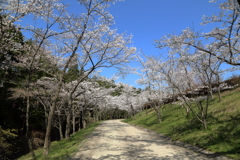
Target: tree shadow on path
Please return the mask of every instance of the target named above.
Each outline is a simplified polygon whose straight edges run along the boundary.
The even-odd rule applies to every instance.
[[[88,137],[90,142],[93,138],[100,139],[104,139],[107,141],[103,143],[91,142],[90,145],[84,145],[80,150],[78,155],[68,159],[71,160],[129,160],[181,160],[185,159],[194,160],[205,160],[210,159],[221,160],[225,160],[225,157],[220,156],[215,154],[200,154],[202,150],[198,150],[199,154],[187,149],[176,152],[171,150],[173,143],[168,141],[157,134],[150,133],[145,131],[145,134],[125,135],[110,135],[114,131],[120,131],[124,129],[122,128],[133,127],[131,125],[123,123],[113,123],[111,124],[104,122],[99,125],[99,127]],[[93,158],[96,150],[102,152],[106,151],[105,153],[97,158]],[[151,148],[153,144],[159,146],[156,148],[160,151],[154,152]],[[114,141],[118,143],[107,143],[111,141],[112,142]],[[119,144],[125,144],[127,145],[117,145]],[[189,148],[187,145],[185,148]],[[164,151],[166,147],[166,152]]]

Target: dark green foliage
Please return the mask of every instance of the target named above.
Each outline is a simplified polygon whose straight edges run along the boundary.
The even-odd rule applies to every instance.
[[[134,90],[136,90],[135,93],[138,94],[139,94],[143,91],[141,90],[143,89],[139,88]]]
[[[114,83],[113,81],[113,83],[106,81],[100,80],[96,80],[96,81],[99,85],[101,87],[107,88],[107,89],[112,87],[113,88],[117,87],[116,86]]]
[[[117,88],[113,93],[112,91],[111,96],[118,96],[122,94],[122,88]]]
[[[15,143],[14,141],[17,136],[16,131],[15,129],[6,129],[4,130],[0,125],[0,159],[4,159],[5,160],[13,158],[13,157],[10,156],[13,155],[16,151]]]
[[[19,61],[18,57],[23,54],[24,54],[24,50],[15,50],[14,46],[8,47],[13,43],[17,43],[20,45],[24,45],[24,38],[21,32],[13,26],[5,26],[8,25],[4,23],[6,16],[2,15],[0,17],[0,103],[0,110],[1,108],[0,117],[0,145],[1,151],[0,155],[5,159],[9,158],[11,159],[15,158],[14,155],[20,150],[16,146],[16,142],[17,135],[21,133],[23,127],[24,117],[24,108],[23,99],[19,98],[20,99],[9,99],[12,95],[11,88],[15,88],[19,82],[23,80],[23,76],[22,76],[19,68],[12,66],[12,62],[18,63]]]
[[[24,54],[24,51],[22,50],[15,50],[17,49],[13,47],[15,46],[8,46],[12,44],[12,43],[16,43],[20,45],[24,45],[24,38],[21,32],[14,26],[5,26],[7,25],[3,22],[6,20],[4,20],[6,16],[1,15],[0,18],[0,84],[3,88],[4,82],[8,82],[12,80],[13,79],[15,79],[20,75],[17,73],[19,68],[11,66],[12,62],[17,62],[19,61],[18,58],[20,55]]]
[[[71,66],[70,67],[67,71],[67,72],[64,77],[64,81],[66,82],[70,82],[78,79],[81,74],[82,74],[84,73],[80,71],[79,68],[77,61],[77,58],[76,61],[75,59],[73,63],[75,63]]]
[[[46,57],[42,56],[38,61],[42,69],[38,70],[33,68],[30,70],[20,65],[13,65],[13,62],[20,64],[21,62],[21,57],[28,53],[21,48],[17,49],[12,46],[10,48],[8,45],[14,42],[18,43],[22,46],[27,45],[33,45],[32,40],[24,41],[24,38],[21,32],[13,26],[9,26],[9,30],[6,30],[6,27],[4,23],[4,16],[0,16],[0,82],[0,110],[1,108],[0,117],[0,134],[0,138],[1,151],[0,155],[6,159],[15,159],[20,153],[20,155],[29,151],[24,138],[26,129],[25,126],[26,99],[23,94],[18,97],[13,96],[13,89],[25,89],[27,84],[26,82],[29,76],[30,77],[29,82],[36,82],[40,78],[44,76],[52,76],[47,73],[43,71],[44,67],[53,69],[55,72],[59,71],[58,69],[53,67],[51,61]],[[30,102],[32,106],[30,109],[30,130],[37,130],[44,131],[45,123],[45,116],[43,108],[40,104],[36,103],[36,99],[30,98]],[[14,135],[9,131],[14,131]]]

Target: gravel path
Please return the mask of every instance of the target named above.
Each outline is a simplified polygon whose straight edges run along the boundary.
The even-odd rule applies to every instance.
[[[121,122],[121,120],[109,120],[101,123],[99,125],[86,141],[86,142],[79,150],[71,159],[74,160],[122,160],[197,160],[216,159],[220,158],[210,158],[199,154],[185,148],[180,147],[172,144],[163,139],[157,137],[153,134],[125,123]]]

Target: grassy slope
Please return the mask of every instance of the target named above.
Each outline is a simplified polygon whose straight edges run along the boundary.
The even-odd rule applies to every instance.
[[[157,123],[157,117],[154,111],[150,110],[147,116],[146,111],[144,111],[138,114],[134,117],[130,119],[125,120],[125,122],[136,124],[163,134],[168,136],[175,140],[186,142],[206,149],[211,151],[220,153],[234,159],[240,159],[240,86],[238,89],[223,92],[222,95],[223,100],[219,104],[218,100],[217,95],[214,96],[215,98],[211,103],[209,107],[208,130],[205,130],[202,125],[191,116],[187,120],[185,110],[179,106],[167,104],[162,110],[162,114],[163,120],[159,126]]]
[[[99,122],[97,122],[89,126],[85,129],[83,129],[70,137],[70,139],[64,139],[60,141],[56,141],[51,143],[51,146],[49,154],[47,158],[44,158],[47,160],[53,159],[58,160],[64,160],[66,159],[77,151],[79,145],[87,136],[88,135],[96,128]],[[35,150],[35,153],[37,160],[42,160],[44,159],[43,155],[43,148],[38,148],[40,149]],[[19,158],[19,160],[30,160],[31,158],[30,153]]]

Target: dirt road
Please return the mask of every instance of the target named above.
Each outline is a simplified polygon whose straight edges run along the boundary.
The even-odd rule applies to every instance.
[[[124,123],[119,120],[109,120],[101,123],[87,140],[86,142],[72,158],[72,160],[119,160],[201,160],[210,159],[186,149],[171,144],[165,140],[162,140],[147,132],[139,129],[128,124]]]

